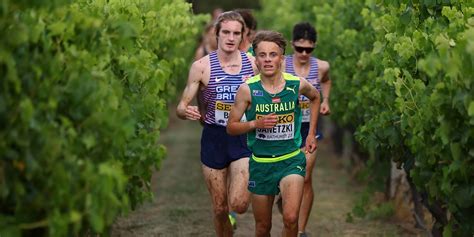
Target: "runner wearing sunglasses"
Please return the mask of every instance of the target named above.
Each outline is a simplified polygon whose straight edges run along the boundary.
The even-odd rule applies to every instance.
[[[305,78],[322,94],[321,99],[320,112],[323,116],[330,114],[329,98],[331,86],[331,81],[329,77],[329,70],[330,66],[328,62],[317,58],[311,55],[317,44],[317,33],[315,29],[310,23],[303,22],[295,25],[293,31],[292,47],[294,50],[294,54],[286,56],[284,64],[285,72]],[[305,153],[306,157],[306,172],[304,186],[303,198],[299,215],[299,236],[302,237],[306,236],[305,230],[312,207],[314,197],[314,193],[312,185],[312,171],[315,164],[316,156],[316,152],[312,153]],[[300,104],[303,115],[301,129],[302,141],[301,148],[305,148],[305,143],[309,130],[310,113],[309,106],[309,101],[306,97],[301,95],[300,98]],[[316,137],[319,141],[322,138],[320,123],[318,123]]]

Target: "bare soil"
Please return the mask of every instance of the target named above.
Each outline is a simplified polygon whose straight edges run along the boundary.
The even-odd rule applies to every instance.
[[[210,198],[204,182],[201,170],[199,145],[200,141],[201,126],[196,122],[177,120],[172,111],[170,126],[161,135],[160,142],[166,145],[168,154],[159,171],[155,172],[152,182],[154,195],[154,199],[125,216],[118,219],[112,228],[111,235],[117,237],[156,236],[215,236],[213,225]],[[376,220],[354,219],[352,223],[346,222],[347,215],[352,209],[358,193],[364,188],[353,180],[341,164],[341,159],[332,152],[329,138],[320,143],[318,151],[318,158],[313,176],[313,182],[315,189],[315,199],[307,230],[313,236],[422,236],[419,231],[413,230],[408,222],[397,222],[392,219],[384,220]],[[238,227],[234,235],[238,237],[254,236],[254,222],[251,207],[246,213],[238,216]],[[275,205],[274,210],[272,236],[280,236],[282,225],[282,219]]]

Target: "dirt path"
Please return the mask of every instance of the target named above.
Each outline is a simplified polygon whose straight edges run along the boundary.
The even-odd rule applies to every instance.
[[[204,183],[200,168],[199,147],[201,126],[197,123],[173,119],[168,129],[162,133],[161,141],[168,147],[168,157],[163,161],[161,170],[154,175],[152,184],[155,195],[154,201],[145,204],[137,210],[118,220],[112,230],[112,236],[119,237],[154,236],[215,236],[213,228],[210,198]],[[350,181],[348,174],[338,166],[338,159],[329,149],[329,145],[325,142],[320,144],[319,155],[314,174],[315,196],[315,201],[308,225],[307,231],[313,236],[416,236],[405,231],[393,222],[373,220],[356,220],[352,223],[345,222],[347,213],[351,211],[357,194],[363,188]],[[250,207],[247,213],[238,216],[238,228],[234,236],[254,236],[254,221]],[[273,218],[272,236],[280,236],[282,225],[281,217],[275,206]]]

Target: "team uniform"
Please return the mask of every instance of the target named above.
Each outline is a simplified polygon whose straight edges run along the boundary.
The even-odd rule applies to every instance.
[[[302,142],[301,147],[305,147],[306,138],[308,135],[309,130],[310,112],[310,106],[309,99],[302,95],[300,97],[300,104],[302,112],[302,121],[301,130]],[[310,57],[310,70],[308,75],[306,79],[321,93],[321,88],[318,70],[318,63],[316,57]],[[293,55],[285,56],[285,72],[296,76],[296,72],[294,68],[293,59]],[[317,139],[320,140],[324,137],[320,129],[320,120],[318,120],[316,135]]]
[[[251,45],[247,51],[247,54],[253,56],[255,56],[255,52],[252,45]]]
[[[246,140],[245,135],[235,136],[231,136],[226,133],[226,126],[230,111],[235,99],[235,95],[239,87],[245,79],[254,75],[253,69],[250,61],[244,52],[241,52],[242,64],[241,71],[237,74],[228,74],[222,68],[218,59],[216,51],[209,53],[210,63],[210,79],[208,85],[202,92],[202,102],[206,108],[206,112],[204,116],[204,126],[201,138],[201,162],[208,167],[215,169],[221,169],[225,168],[232,162],[244,157],[249,157],[251,153],[246,144]]]
[[[279,184],[282,178],[291,174],[305,175],[306,159],[300,148],[302,141],[300,131],[302,115],[300,110],[298,91],[299,93],[300,78],[286,73],[282,73],[286,83],[283,90],[276,94],[270,94],[263,88],[259,75],[251,78],[246,82],[249,85],[251,97],[251,108],[245,112],[246,118],[250,121],[271,113],[275,113],[278,117],[278,121],[275,127],[268,129],[256,129],[247,133],[247,142],[248,146],[253,153],[249,163],[249,169],[250,173],[248,189],[251,193],[262,195],[275,195],[279,193]]]

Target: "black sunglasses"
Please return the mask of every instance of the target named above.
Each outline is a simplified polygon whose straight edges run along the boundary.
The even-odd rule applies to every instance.
[[[295,51],[296,51],[300,53],[303,53],[303,51],[306,51],[307,54],[310,54],[314,49],[314,47],[302,47],[294,45],[293,44]]]

